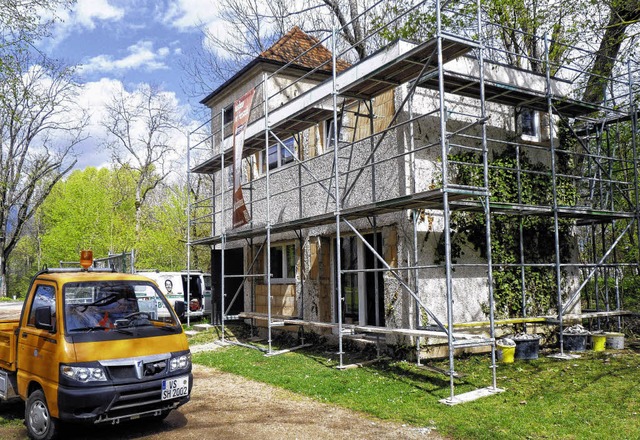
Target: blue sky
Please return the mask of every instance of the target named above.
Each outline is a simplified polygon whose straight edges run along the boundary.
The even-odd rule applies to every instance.
[[[201,26],[218,26],[215,0],[78,0],[71,11],[59,10],[57,14],[61,20],[53,28],[51,37],[41,42],[40,47],[51,57],[79,66],[79,78],[84,87],[79,100],[84,107],[88,108],[92,118],[88,133],[91,137],[77,148],[78,158],[77,168],[109,165],[110,153],[100,146],[104,132],[99,123],[104,111],[104,104],[115,90],[123,89],[130,93],[143,83],[158,86],[172,96],[188,115],[191,110],[200,106],[198,97],[189,99],[182,91],[181,80],[184,74],[179,62],[182,56],[202,44]],[[176,143],[186,144],[186,137],[176,138]]]
[[[178,62],[182,55],[201,43],[200,24],[209,25],[215,22],[215,0],[171,0],[167,1],[135,0],[79,0],[71,11],[60,10],[58,14],[63,20],[54,27],[52,38],[43,42],[43,46],[50,55],[73,64],[81,64],[80,77],[83,82],[95,82],[105,78],[121,81],[128,89],[142,82],[159,85],[166,90],[175,92],[182,102],[186,104],[186,98],[181,92],[180,79],[183,74]]]

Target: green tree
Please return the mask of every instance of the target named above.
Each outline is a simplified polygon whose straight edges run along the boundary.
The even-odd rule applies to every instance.
[[[134,200],[121,195],[127,191],[122,191],[120,185],[128,180],[122,178],[123,170],[114,171],[90,167],[84,170],[75,171],[65,180],[58,183],[40,209],[40,220],[42,224],[42,230],[40,250],[42,263],[54,267],[58,266],[60,261],[78,261],[80,249],[92,249],[95,257],[107,256],[110,252],[120,252],[132,249],[135,242],[134,222],[130,221],[135,215]]]
[[[136,265],[140,269],[154,269],[167,271],[174,270],[180,270],[186,268],[186,227],[187,223],[186,210],[186,191],[182,188],[175,186],[165,186],[156,190],[153,198],[153,202],[148,205],[144,212],[141,231],[138,242]]]

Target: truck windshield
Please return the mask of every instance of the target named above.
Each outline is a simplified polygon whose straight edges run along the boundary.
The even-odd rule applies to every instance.
[[[133,330],[144,328],[151,330],[160,330],[174,327],[180,325],[171,311],[166,300],[152,284],[141,281],[98,281],[96,282],[65,283],[64,293],[65,329],[68,334],[99,331],[117,331],[122,333],[131,334]]]

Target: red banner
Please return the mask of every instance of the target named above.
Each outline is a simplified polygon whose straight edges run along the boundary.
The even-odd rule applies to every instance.
[[[244,143],[245,131],[251,110],[253,97],[256,89],[252,89],[240,98],[234,102],[233,137],[234,164],[233,171],[233,228],[238,227],[248,223],[250,220],[250,215],[245,204],[241,185],[242,183],[242,155]]]

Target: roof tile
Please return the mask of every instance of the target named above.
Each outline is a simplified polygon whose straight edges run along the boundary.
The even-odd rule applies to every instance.
[[[262,58],[285,63],[291,63],[298,66],[311,69],[318,68],[324,71],[330,71],[332,67],[332,53],[315,38],[307,34],[297,26],[295,26],[269,48],[260,54],[258,58]],[[349,63],[343,60],[337,60],[336,67],[338,71],[342,71],[350,67]]]

